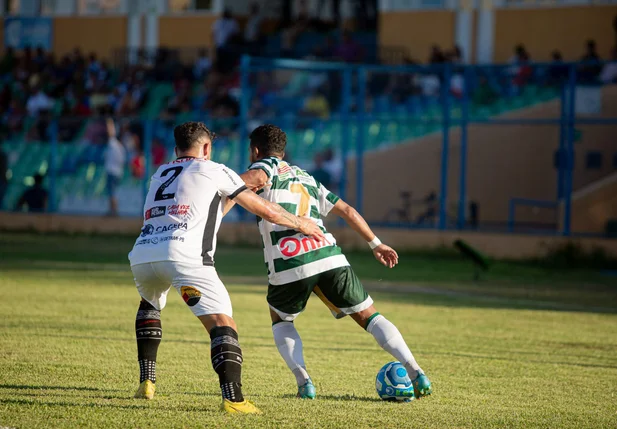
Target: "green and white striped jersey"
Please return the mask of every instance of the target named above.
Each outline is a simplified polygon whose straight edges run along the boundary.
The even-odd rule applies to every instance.
[[[258,193],[262,198],[280,205],[289,212],[298,216],[310,218],[325,232],[326,242],[319,243],[297,231],[273,224],[258,217],[258,224],[264,247],[264,255],[269,277],[269,283],[273,285],[285,284],[309,277],[333,269],[349,265],[333,235],[327,232],[321,218],[331,211],[339,197],[329,191],[305,171],[275,157],[271,157],[254,162],[248,169],[261,169],[268,175],[268,183]]]

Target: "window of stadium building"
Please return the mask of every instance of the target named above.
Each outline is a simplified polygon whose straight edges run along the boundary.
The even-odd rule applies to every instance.
[[[120,0],[79,0],[77,5],[78,7],[78,13],[87,15],[90,14],[116,14],[125,12],[124,7],[127,3]]]
[[[213,0],[168,0],[168,10],[172,13],[179,13],[197,11],[211,11]]]

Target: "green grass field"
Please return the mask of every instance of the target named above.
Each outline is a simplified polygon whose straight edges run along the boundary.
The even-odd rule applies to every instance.
[[[133,322],[139,300],[125,256],[132,245],[132,238],[45,236],[1,233],[0,238],[0,427],[116,427],[120,428],[215,427],[313,427],[318,428],[419,427],[423,428],[484,427],[617,427],[617,279],[589,271],[557,271],[526,264],[496,263],[480,282],[471,282],[472,270],[465,261],[451,255],[402,255],[399,267],[389,271],[378,266],[368,251],[348,257],[375,298],[377,308],[397,325],[434,384],[434,396],[408,404],[384,403],[375,395],[374,378],[379,368],[392,358],[348,318],[336,322],[319,300],[313,298],[296,324],[304,340],[306,360],[318,390],[317,401],[296,400],[294,380],[273,344],[265,295],[265,276],[260,249],[221,248],[217,255],[217,267],[230,292],[245,358],[244,373],[245,394],[265,412],[262,416],[223,416],[218,410],[220,396],[215,375],[210,366],[208,335],[173,291],[163,315],[164,334],[158,357],[157,397],[151,403],[131,399],[138,381]]]

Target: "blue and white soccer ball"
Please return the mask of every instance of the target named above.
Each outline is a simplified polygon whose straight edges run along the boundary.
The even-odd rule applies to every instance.
[[[382,367],[378,373],[376,379],[376,390],[381,399],[389,401],[400,401],[408,402],[414,399],[414,391],[412,382],[404,366],[398,362],[390,362]]]

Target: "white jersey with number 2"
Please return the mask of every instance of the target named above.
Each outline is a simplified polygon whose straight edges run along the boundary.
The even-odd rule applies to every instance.
[[[165,261],[175,261],[193,265],[213,266],[217,239],[216,236],[222,220],[225,197],[233,198],[247,188],[244,182],[235,172],[223,165],[204,159],[189,157],[184,157],[170,163],[162,165],[152,177],[144,208],[144,220],[142,229],[129,256],[131,266],[146,263]]]

